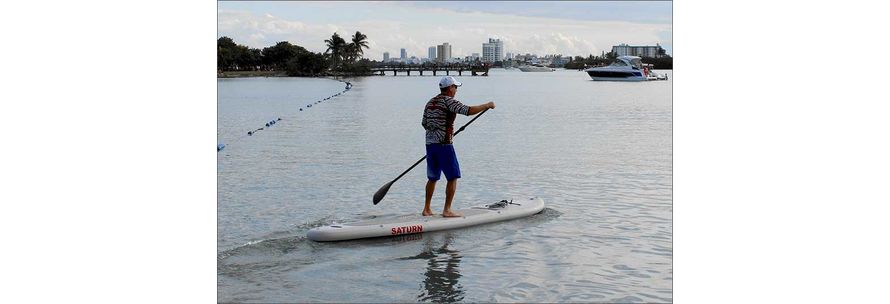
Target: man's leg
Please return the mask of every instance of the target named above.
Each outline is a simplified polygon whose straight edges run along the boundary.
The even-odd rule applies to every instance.
[[[433,213],[430,206],[432,197],[435,190],[435,186],[441,175],[441,168],[438,162],[437,151],[438,146],[428,144],[426,147],[426,151],[427,173],[428,181],[425,188],[425,205],[421,215],[426,216],[431,216]]]
[[[443,213],[443,217],[459,217],[463,215],[451,211],[451,207],[456,190],[457,185],[457,181],[461,176],[459,165],[453,145],[447,145],[443,146],[444,151],[441,158],[440,158],[442,170],[447,180],[446,191],[446,200]]]
[[[461,217],[463,214],[451,212],[451,208],[452,202],[456,191],[457,183],[457,178],[455,178],[447,181],[446,190],[446,200],[444,209],[443,214],[444,217]]]
[[[424,209],[422,213],[423,216],[430,216],[434,214],[431,210],[431,201],[435,188],[437,181],[438,180],[428,180],[426,187],[425,205]]]

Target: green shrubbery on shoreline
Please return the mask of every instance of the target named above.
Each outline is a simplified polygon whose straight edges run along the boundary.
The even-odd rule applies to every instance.
[[[338,75],[370,75],[370,60],[362,58],[363,50],[368,48],[367,36],[357,31],[352,37],[351,41],[347,42],[335,32],[329,40],[324,40],[328,48],[324,53],[311,52],[301,46],[292,44],[286,41],[279,42],[274,45],[261,50],[237,44],[230,37],[220,37],[217,42],[218,57],[217,66],[219,77],[270,76],[309,76],[307,77]]]

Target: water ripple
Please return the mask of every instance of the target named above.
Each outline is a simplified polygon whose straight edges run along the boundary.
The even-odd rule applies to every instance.
[[[271,131],[223,149],[217,157],[217,270],[218,301],[228,302],[415,302],[672,302],[672,111],[670,82],[636,84],[592,82],[580,71],[560,71],[544,75],[496,70],[488,77],[460,77],[464,84],[457,99],[471,103],[491,99],[499,103],[497,109],[487,113],[454,140],[462,171],[455,203],[458,207],[515,196],[534,195],[543,197],[548,207],[540,214],[523,219],[444,232],[333,243],[317,243],[304,239],[308,229],[333,222],[345,222],[419,212],[423,205],[424,169],[414,169],[397,182],[379,205],[371,204],[371,194],[423,155],[423,130],[419,127],[420,105],[431,97],[435,79],[428,77],[371,77],[348,80],[355,85],[349,93],[280,124]],[[282,78],[224,79],[218,82],[218,138],[226,138],[267,119],[262,113],[283,113],[341,88],[341,83],[322,79]],[[439,184],[432,207],[442,208],[444,184]],[[461,115],[455,124],[469,120]]]

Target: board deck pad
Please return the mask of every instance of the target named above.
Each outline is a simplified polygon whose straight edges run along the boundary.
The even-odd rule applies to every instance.
[[[541,212],[544,208],[544,201],[537,197],[521,197],[476,206],[469,208],[456,210],[462,217],[445,218],[440,214],[425,217],[419,213],[340,224],[336,223],[311,229],[307,234],[309,239],[315,241],[337,241],[376,237],[391,236],[454,229],[526,217]]]

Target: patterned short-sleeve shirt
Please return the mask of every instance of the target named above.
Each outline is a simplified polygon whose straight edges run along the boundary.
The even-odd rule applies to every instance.
[[[436,143],[443,144],[451,144],[453,135],[454,123],[457,114],[469,115],[469,106],[463,104],[459,101],[447,95],[440,94],[434,97],[426,104],[422,121],[422,125],[426,131],[426,144],[432,144]]]

